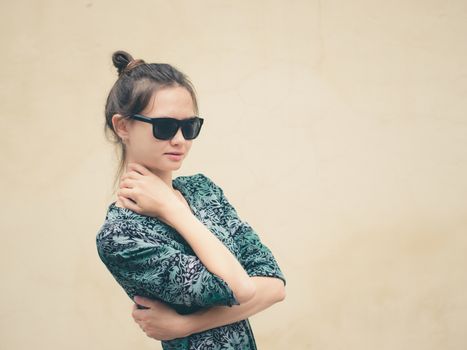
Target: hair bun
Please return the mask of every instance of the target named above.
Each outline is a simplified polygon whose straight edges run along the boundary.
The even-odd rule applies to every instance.
[[[118,75],[120,76],[125,72],[130,70],[137,66],[137,65],[145,63],[144,60],[140,59],[136,59],[136,60],[127,52],[122,50],[118,50],[113,53],[112,57],[112,61],[115,67],[116,67],[118,71]]]
[[[133,58],[130,54],[125,51],[121,50],[120,50],[113,52],[112,59],[113,65],[117,68],[119,76],[120,76],[126,67],[133,59]]]

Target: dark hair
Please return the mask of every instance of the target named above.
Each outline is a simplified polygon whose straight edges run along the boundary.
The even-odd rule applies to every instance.
[[[125,144],[123,143],[113,127],[112,120],[113,115],[117,113],[127,118],[132,114],[139,113],[145,109],[154,93],[160,89],[165,87],[180,86],[185,87],[191,95],[196,115],[198,114],[198,105],[194,87],[187,76],[183,73],[169,64],[159,63],[147,63],[141,59],[134,59],[130,54],[125,51],[120,50],[114,52],[112,56],[113,65],[118,69],[118,78],[111,89],[107,98],[105,109],[105,120],[104,133],[109,141],[117,145],[119,151],[119,163],[117,173],[113,183],[114,192],[115,194],[116,185],[124,170],[126,159],[126,151]],[[111,135],[110,139],[108,136],[109,131]]]

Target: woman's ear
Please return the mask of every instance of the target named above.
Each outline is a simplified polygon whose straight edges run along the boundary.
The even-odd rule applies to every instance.
[[[121,114],[114,114],[112,117],[112,121],[113,127],[118,136],[122,139],[127,139],[128,137],[128,119],[124,118]]]

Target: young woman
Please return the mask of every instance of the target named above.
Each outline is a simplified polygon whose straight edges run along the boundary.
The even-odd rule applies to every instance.
[[[97,251],[101,260],[129,297],[136,302],[131,313],[134,319],[148,336],[161,341],[163,349],[257,349],[248,317],[284,299],[286,280],[271,251],[261,241],[254,229],[245,221],[240,219],[221,188],[203,173],[172,178],[172,172],[180,168],[204,122],[198,115],[198,106],[193,86],[184,74],[169,64],[147,63],[141,59],[135,60],[126,51],[116,51],[111,58],[120,75],[108,95],[105,111],[105,131],[110,133],[120,150],[121,159],[114,186],[119,179],[117,200],[109,205],[104,222],[96,236]]]

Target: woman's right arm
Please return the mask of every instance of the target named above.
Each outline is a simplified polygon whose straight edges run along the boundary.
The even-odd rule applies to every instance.
[[[256,293],[256,286],[238,260],[222,242],[184,205],[182,203],[172,206],[165,211],[164,221],[178,231],[191,247],[197,256],[209,271],[223,279],[230,287],[239,303],[242,304],[252,299]]]

